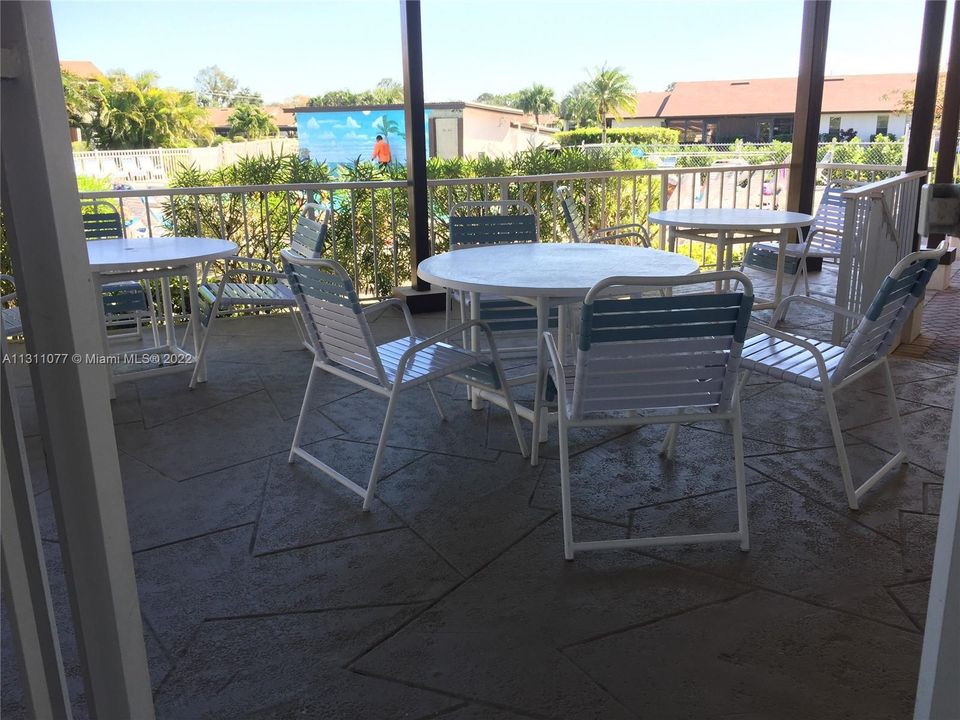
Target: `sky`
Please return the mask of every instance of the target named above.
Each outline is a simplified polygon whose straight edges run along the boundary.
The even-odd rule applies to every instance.
[[[603,63],[623,68],[638,91],[663,90],[673,81],[796,76],[798,61],[802,0],[674,0],[670,2],[594,0],[422,0],[425,97],[427,101],[472,100],[483,92],[506,93],[540,82],[554,89],[558,99]],[[372,87],[380,78],[402,79],[398,0],[315,0],[308,2],[249,0],[55,0],[52,5],[61,60],[90,60],[102,70],[156,71],[161,85],[193,90],[198,70],[214,64],[271,102],[343,88],[358,91]],[[827,75],[916,72],[923,5],[921,0],[833,0],[826,67]]]

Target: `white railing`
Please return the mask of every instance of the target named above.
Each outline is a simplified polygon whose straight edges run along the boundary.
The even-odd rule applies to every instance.
[[[208,171],[234,163],[240,158],[285,153],[297,154],[299,142],[295,139],[271,139],[232,143],[224,143],[216,147],[143,149],[77,152],[73,153],[75,174],[79,175],[106,179],[115,183],[144,183],[152,185],[164,184],[183,167],[193,166],[199,170]]]
[[[327,255],[345,265],[360,292],[369,298],[388,295],[394,287],[411,281],[406,181],[378,181],[221,187],[169,188],[81,193],[84,199],[101,198],[117,202],[129,236],[194,235],[223,237],[239,244],[242,255],[278,259],[279,250],[286,245],[300,208],[307,199],[330,206],[333,215]],[[432,253],[444,252],[448,246],[448,218],[453,205],[464,200],[522,199],[531,205],[538,217],[540,238],[543,242],[569,241],[566,225],[556,197],[557,187],[568,187],[591,228],[626,223],[645,224],[655,246],[663,245],[659,225],[648,223],[649,212],[669,208],[718,207],[783,208],[790,174],[784,164],[698,167],[479,178],[434,179],[427,182],[430,196],[429,239]],[[677,248],[707,267],[715,262],[713,245],[686,242]]]
[[[901,259],[912,251],[917,223],[917,208],[920,184],[927,176],[928,171],[916,171],[902,174],[845,191],[842,196],[846,203],[844,222],[844,240],[841,250],[836,302],[840,305],[862,315],[892,267]],[[855,322],[847,318],[838,318],[833,327],[833,339],[836,344],[850,331]]]

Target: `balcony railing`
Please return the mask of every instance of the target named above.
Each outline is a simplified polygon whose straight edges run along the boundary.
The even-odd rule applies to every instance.
[[[243,255],[278,259],[280,249],[286,246],[300,207],[309,200],[330,206],[333,216],[327,255],[347,267],[362,295],[372,298],[387,296],[395,286],[411,282],[406,183],[401,181],[357,182],[100,191],[81,193],[83,199],[101,198],[117,203],[130,237],[141,235],[219,236],[237,243]],[[662,245],[658,226],[648,224],[648,213],[662,209],[683,207],[782,208],[790,173],[784,164],[700,167],[477,178],[435,179],[428,182],[430,201],[430,246],[434,254],[448,249],[448,217],[454,204],[467,200],[522,199],[531,205],[538,216],[540,239],[546,243],[570,239],[555,193],[560,186],[568,187],[591,228],[630,222],[646,225],[655,246]],[[898,175],[900,167],[822,165],[820,183],[841,179],[857,183]],[[713,247],[702,243],[685,243],[677,249],[706,265],[711,264]]]

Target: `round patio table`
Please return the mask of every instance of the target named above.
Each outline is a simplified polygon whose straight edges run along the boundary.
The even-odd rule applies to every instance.
[[[455,250],[428,258],[418,265],[418,276],[428,282],[450,289],[470,293],[471,319],[479,319],[479,293],[492,293],[517,299],[537,307],[537,373],[545,367],[546,359],[540,339],[548,326],[548,315],[551,302],[582,298],[599,281],[612,276],[657,277],[689,275],[699,271],[699,265],[689,257],[645,247],[579,243],[523,243],[519,244],[490,245]],[[474,327],[471,331],[471,344],[475,350],[479,343],[479,331]],[[518,412],[527,419],[533,420],[532,410],[518,405]],[[563,327],[565,306],[561,303],[558,308],[559,324]],[[496,402],[500,396],[479,392],[484,398]],[[560,350],[564,350],[564,332],[559,332]],[[480,407],[475,394],[474,407]]]
[[[235,255],[239,249],[236,244],[219,238],[197,237],[141,237],[97,240],[87,242],[89,264],[99,292],[103,284],[120,280],[142,280],[148,277],[160,279],[166,341],[164,345],[137,351],[137,356],[155,356],[161,359],[158,367],[144,367],[152,363],[145,363],[128,372],[111,372],[112,382],[139,379],[145,375],[190,370],[196,362],[195,355],[177,344],[169,280],[169,277],[187,277],[190,297],[190,325],[192,329],[194,350],[199,347],[199,334],[200,322],[197,271],[198,264]],[[101,318],[104,353],[109,356],[105,318]],[[107,363],[109,367],[119,370],[122,364]]]
[[[659,211],[648,214],[649,221],[667,227],[667,246],[670,251],[675,251],[677,238],[682,238],[715,245],[717,249],[717,270],[732,269],[733,261],[733,244],[750,244],[760,241],[772,240],[778,242],[779,246],[776,274],[775,294],[772,301],[754,303],[754,310],[774,306],[780,302],[782,291],[786,243],[788,238],[787,230],[795,229],[800,233],[814,222],[814,215],[788,211],[742,208],[690,208]]]

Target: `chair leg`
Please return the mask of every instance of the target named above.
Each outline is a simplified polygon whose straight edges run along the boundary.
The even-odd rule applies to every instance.
[[[427,387],[431,395],[441,421],[445,421],[447,419],[440,402],[437,393],[436,393],[432,383],[427,383]]]
[[[528,452],[519,417],[507,377],[499,354],[493,342],[492,338],[490,338],[491,351],[491,356],[497,373],[500,380],[501,387],[511,419],[521,453],[524,458],[528,457]]]
[[[894,427],[894,432],[897,440],[899,453],[903,453],[902,464],[907,464],[909,461],[908,450],[904,431],[898,408],[893,381],[887,358],[884,358],[882,364],[889,410]]]
[[[539,451],[541,428],[544,423],[545,401],[544,395],[546,386],[545,377],[543,373],[538,372],[537,376],[535,393],[533,426],[531,452],[531,465],[538,465],[539,461]]]
[[[660,455],[668,459],[673,459],[674,453],[675,442],[679,427],[679,423],[672,423],[664,437],[659,452]]]
[[[205,357],[207,345],[210,338],[212,329],[219,311],[219,300],[216,300],[212,305],[206,328],[203,331],[196,357],[194,370],[189,385],[190,390],[195,388],[199,378]]]
[[[369,511],[375,493],[382,465],[386,443],[400,391],[400,385],[395,385],[389,399],[378,444],[363,503],[363,511]]]
[[[730,422],[734,448],[735,476],[738,513],[738,531],[740,535],[740,550],[745,551],[749,550],[749,536],[748,513],[745,480],[744,454],[742,432],[742,425],[738,403],[737,412],[734,418]]]
[[[850,509],[858,510],[858,502],[843,438],[833,390],[829,385],[825,385],[823,389],[824,399],[833,437],[837,452],[845,491]]]
[[[148,279],[145,283],[146,292],[148,301],[149,314],[154,345],[154,347],[159,347],[160,344],[159,333],[156,310],[154,299],[152,292],[152,284]]]
[[[298,420],[288,457],[288,463],[293,463],[295,455],[295,451],[300,447],[300,440],[305,418],[309,407],[309,403],[316,375],[319,369],[315,363],[311,365],[311,370],[306,387]]]
[[[563,532],[564,556],[566,560],[574,560],[571,491],[571,483],[569,461],[568,428],[562,408],[558,412],[559,445],[560,455],[561,489],[562,520]]]

